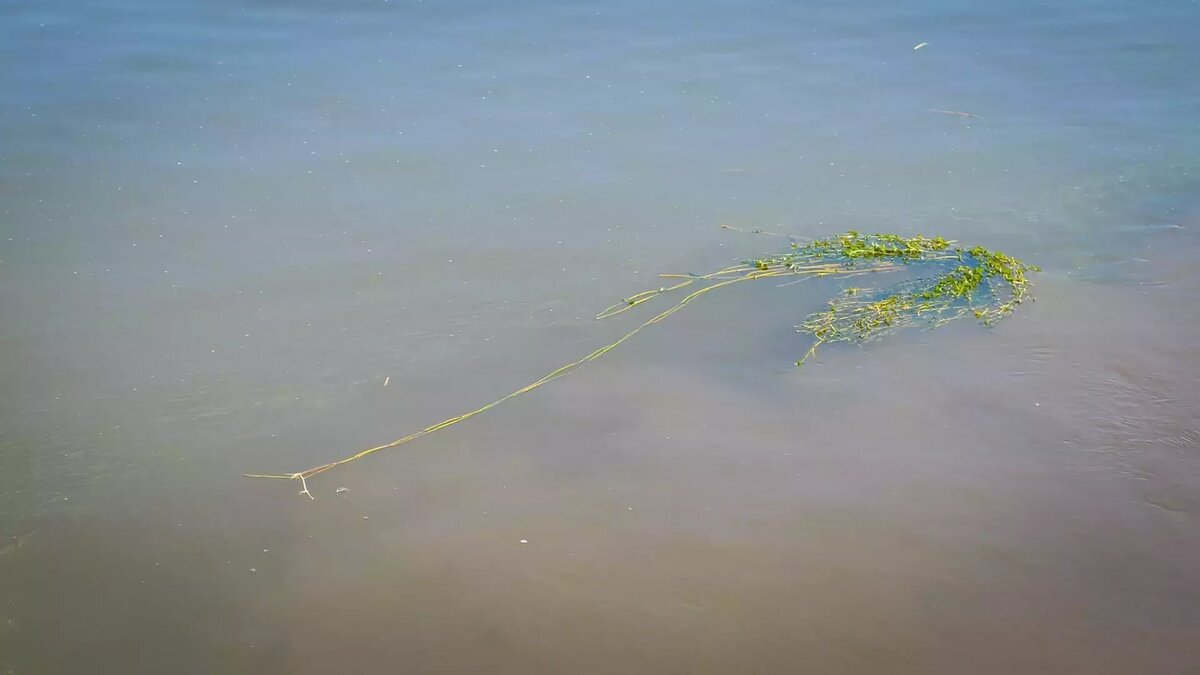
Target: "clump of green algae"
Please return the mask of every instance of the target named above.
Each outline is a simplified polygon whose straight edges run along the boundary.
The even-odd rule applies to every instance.
[[[821,344],[843,341],[865,342],[880,338],[896,329],[921,324],[936,327],[970,314],[986,325],[991,325],[1010,314],[1016,306],[1030,297],[1027,273],[1039,269],[1006,254],[981,247],[962,248],[941,237],[929,238],[919,235],[908,237],[892,234],[863,234],[851,232],[792,246],[792,250],[780,255],[747,262],[759,270],[786,269],[804,270],[815,263],[840,263],[845,270],[893,271],[897,265],[910,266],[921,263],[935,270],[886,289],[852,287],[830,300],[826,309],[809,315],[797,329],[812,335],[814,340],[809,350],[796,364],[801,366]]]

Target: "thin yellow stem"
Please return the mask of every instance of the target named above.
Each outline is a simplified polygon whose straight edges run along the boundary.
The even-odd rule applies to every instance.
[[[582,358],[553,370],[539,379],[502,397],[473,410],[454,416],[393,441],[365,449],[341,459],[323,464],[298,472],[283,474],[242,474],[251,478],[300,480],[303,488],[301,493],[313,498],[307,487],[306,479],[342,465],[358,460],[378,452],[405,444],[477,416],[511,399],[531,391],[568,374],[608,353],[645,329],[666,319],[706,293],[740,282],[794,275],[811,276],[827,276],[837,274],[851,276],[874,270],[887,271],[899,268],[884,266],[867,271],[831,263],[799,267],[776,265],[760,268],[735,267],[692,278],[670,287],[653,291],[644,291],[628,299],[625,307],[615,311],[611,308],[601,313],[601,317],[612,316],[665,292],[685,287],[697,281],[716,281],[710,285],[692,291],[673,305],[629,331],[616,340],[595,350]],[[734,273],[739,275],[732,278],[723,278]]]

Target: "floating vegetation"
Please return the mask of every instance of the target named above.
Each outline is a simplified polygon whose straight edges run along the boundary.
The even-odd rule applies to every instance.
[[[827,308],[809,315],[796,329],[813,336],[809,349],[796,363],[802,365],[824,344],[839,342],[870,342],[901,328],[923,325],[932,328],[969,315],[989,326],[1006,316],[1030,296],[1027,273],[1039,269],[1007,255],[980,247],[964,248],[945,238],[888,234],[862,234],[853,231],[804,243],[792,242],[789,250],[704,274],[661,274],[672,284],[634,294],[601,312],[597,318],[607,318],[628,311],[659,296],[694,287],[675,303],[612,342],[530,384],[474,410],[450,418],[403,437],[303,471],[283,474],[243,474],[247,477],[300,480],[303,494],[313,498],[306,485],[308,478],[375,453],[398,446],[455,425],[565,375],[611,351],[646,328],[667,318],[704,294],[740,282],[790,277],[789,283],[824,277],[846,278],[887,273],[907,273],[907,278],[887,288],[848,287],[828,301]]]
[[[802,365],[822,344],[842,341],[869,342],[900,328],[922,324],[937,327],[969,314],[989,326],[1011,313],[1015,307],[1029,297],[1027,273],[1038,269],[1003,253],[990,251],[981,247],[960,248],[943,239],[898,238],[893,235],[862,235],[850,233],[797,248],[803,260],[815,255],[842,256],[847,262],[864,259],[938,263],[933,274],[927,273],[885,289],[851,287],[829,301],[827,309],[811,314],[798,328],[814,337],[812,345],[796,365]]]

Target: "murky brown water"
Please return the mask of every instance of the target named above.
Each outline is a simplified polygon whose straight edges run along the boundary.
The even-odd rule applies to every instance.
[[[230,673],[429,672],[546,673],[1200,673],[1200,208],[1197,163],[1194,6],[1147,9],[1125,3],[953,10],[930,1],[907,9],[513,4],[510,8],[238,3],[193,8],[155,4],[0,7],[0,196],[3,200],[0,287],[0,673]],[[710,296],[585,369],[474,421],[315,478],[310,502],[288,482],[241,479],[243,471],[295,471],[404,434],[504,394],[620,335],[644,316],[595,323],[591,314],[663,271],[700,271],[755,254],[776,242],[719,231],[721,221],[815,235],[852,226],[936,233],[1005,250],[1042,265],[1033,302],[991,331],[967,324],[901,335],[865,348],[831,346],[801,370],[790,365],[808,346],[791,328],[830,293],[832,286],[738,286]],[[924,110],[956,105],[984,115],[968,121]]]

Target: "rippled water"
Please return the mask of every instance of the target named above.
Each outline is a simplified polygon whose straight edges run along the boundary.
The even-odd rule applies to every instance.
[[[1178,673],[1200,668],[1200,237],[1200,7],[1194,2],[827,3],[707,2],[95,1],[52,3],[0,3],[0,672],[507,672]],[[1033,302],[992,330],[966,324],[903,335],[862,348],[828,348],[802,370],[790,365],[808,346],[791,327],[822,303],[832,286],[738,287],[708,297],[584,370],[468,423],[313,479],[311,502],[287,482],[241,479],[240,473],[296,471],[399,436],[504,394],[622,334],[637,316],[596,323],[593,313],[664,271],[701,271],[762,253],[779,242],[719,229],[721,223],[817,236],[849,228],[935,234],[1003,250],[1041,265]]]

